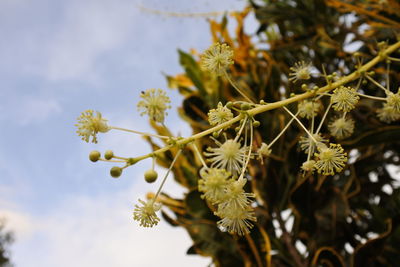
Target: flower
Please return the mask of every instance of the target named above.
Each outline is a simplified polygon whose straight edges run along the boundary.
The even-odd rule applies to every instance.
[[[337,138],[340,139],[348,137],[353,133],[354,129],[354,120],[348,118],[348,119],[342,117],[332,121],[328,126],[329,130],[331,134],[332,135]]]
[[[299,115],[300,117],[310,119],[316,116],[321,107],[321,103],[320,102],[310,101],[305,100],[298,103],[298,107]]]
[[[218,206],[218,210],[216,214],[221,217],[225,217],[230,214],[236,210],[247,210],[250,206],[252,200],[248,199],[256,196],[252,193],[246,193],[243,188],[247,181],[246,179],[240,179],[238,180],[230,180],[226,188],[225,198]]]
[[[400,119],[400,112],[397,112],[395,108],[387,103],[385,103],[382,109],[377,109],[378,117],[381,121],[388,123],[392,123],[390,122],[398,120]]]
[[[230,180],[229,184],[228,184],[226,189],[225,200],[219,203],[217,211],[214,213],[222,219],[217,223],[221,228],[225,229],[230,233],[238,233],[239,235],[243,235],[249,233],[249,229],[253,226],[250,221],[256,221],[256,218],[254,214],[254,210],[251,206],[251,202],[253,202],[249,199],[255,196],[253,193],[246,193],[243,188],[247,181],[246,179],[241,179],[237,180]]]
[[[333,108],[337,111],[342,111],[347,112],[353,109],[358,102],[359,98],[356,89],[350,87],[346,87],[342,86],[334,90],[333,94],[331,96],[331,103],[333,104]]]
[[[107,120],[103,118],[102,117],[101,113],[96,111],[95,115],[93,110],[87,110],[83,112],[82,112],[80,116],[77,118],[78,122],[78,123],[74,125],[79,129],[76,131],[79,136],[82,136],[82,140],[89,142],[90,137],[92,137],[92,141],[90,142],[97,143],[97,136],[96,136],[98,132],[104,133],[109,131],[111,129],[110,128],[107,124]]]
[[[222,145],[218,140],[214,139],[216,143],[219,147],[215,148],[208,147],[206,150],[210,152],[204,152],[205,155],[211,158],[207,159],[211,162],[211,167],[215,167],[221,169],[225,169],[233,175],[237,175],[241,170],[248,152],[249,148],[245,146],[241,147],[241,144],[235,140],[231,139],[226,140]]]
[[[223,107],[221,102],[219,102],[216,109],[211,109],[208,114],[208,118],[210,125],[218,125],[230,120],[233,118],[233,114],[230,109],[225,106],[224,105]]]
[[[300,138],[299,142],[301,150],[302,150],[306,153],[309,153],[309,148],[311,147],[312,154],[314,152],[316,144],[315,143],[313,139],[308,135],[300,137]],[[329,142],[325,139],[318,133],[319,134],[314,134],[312,135],[313,137],[317,142],[318,143],[324,143]]]
[[[268,157],[271,153],[272,151],[267,144],[263,142],[261,146],[257,151],[258,157],[258,159],[262,161],[263,159],[263,157]]]
[[[254,226],[253,225],[250,221],[255,221],[257,220],[255,216],[254,209],[250,208],[246,210],[240,210],[230,214],[222,218],[221,220],[217,222],[218,226],[232,234],[236,233],[242,236],[247,234],[250,233],[250,229]]]
[[[335,171],[340,172],[344,167],[347,160],[347,155],[344,151],[340,144],[330,144],[329,148],[324,144],[320,143],[318,146],[318,152],[320,153],[315,153],[315,155],[318,159],[315,164],[315,169],[317,169],[318,173],[322,173],[324,175],[334,175]]]
[[[200,192],[203,192],[202,198],[205,198],[214,204],[219,202],[224,199],[226,193],[226,189],[229,182],[228,180],[231,174],[224,169],[210,168],[204,168],[206,169],[201,169],[200,173],[201,179],[199,179],[198,186]]]
[[[149,89],[144,92],[142,92],[140,96],[143,100],[139,101],[137,105],[138,110],[141,111],[140,115],[148,114],[148,115],[152,121],[163,123],[165,118],[166,113],[166,109],[172,108],[168,104],[170,103],[170,99],[163,90],[159,89]]]
[[[221,44],[217,42],[210,46],[201,56],[201,67],[206,70],[219,76],[223,74],[226,68],[233,63],[232,56],[233,58],[233,50],[226,44]]]
[[[313,171],[315,167],[315,162],[316,164],[315,160],[308,160],[304,162],[303,163],[301,167],[302,170],[307,171]]]
[[[146,202],[139,199],[138,201],[142,204],[142,206],[136,205],[133,214],[133,219],[140,222],[140,226],[147,227],[152,227],[155,225],[157,225],[160,220],[156,214],[155,212],[159,210],[161,208],[161,204],[157,203],[155,203],[153,199],[150,199]]]
[[[311,63],[306,63],[303,61],[299,61],[301,62],[296,62],[294,66],[292,67],[290,67],[291,73],[289,73],[289,80],[295,82],[298,80],[306,80],[310,79],[311,69],[312,66]]]
[[[387,104],[393,108],[397,113],[400,113],[400,88],[399,88],[397,93],[395,94],[391,92],[388,93],[387,98]]]

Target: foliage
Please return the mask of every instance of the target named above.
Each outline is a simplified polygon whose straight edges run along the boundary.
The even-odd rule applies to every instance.
[[[385,124],[376,118],[376,110],[380,107],[376,100],[362,99],[351,115],[356,122],[354,133],[339,143],[350,153],[350,162],[342,173],[329,177],[309,173],[304,176],[299,170],[306,157],[297,144],[303,131],[298,127],[290,127],[272,149],[272,155],[262,163],[254,159],[249,162],[250,185],[248,189],[256,194],[256,227],[244,238],[219,231],[216,222],[220,219],[213,214],[214,207],[202,199],[197,189],[198,171],[201,165],[196,154],[189,146],[183,151],[185,157],[176,163],[174,169],[175,180],[190,191],[183,200],[173,199],[162,193],[162,202],[174,213],[174,217],[163,211],[163,216],[171,225],[185,227],[195,243],[187,252],[212,257],[216,266],[395,266],[400,260],[400,190],[388,168],[394,165],[399,166],[400,145],[398,138],[400,131],[400,123]],[[278,101],[304,91],[298,83],[294,83],[285,78],[296,61],[304,60],[311,63],[321,72],[347,74],[358,66],[353,52],[348,52],[348,47],[355,46],[365,62],[371,59],[377,54],[377,44],[382,41],[392,43],[396,41],[395,31],[400,28],[400,5],[394,1],[362,1],[283,0],[279,1],[251,1],[251,7],[243,12],[230,14],[238,24],[233,38],[227,30],[228,17],[223,18],[222,22],[209,21],[214,42],[228,43],[234,50],[234,64],[229,70],[236,83],[253,99],[262,99],[269,103]],[[175,76],[168,76],[169,85],[178,89],[185,98],[180,113],[192,128],[194,135],[209,128],[207,112],[221,102],[236,101],[240,96],[226,80],[210,76],[200,68],[195,56],[179,50],[180,62],[186,73]],[[260,147],[262,140],[272,140],[291,118],[283,109],[277,109],[255,116],[261,125],[255,132],[255,147]],[[249,12],[254,12],[260,24],[255,37],[245,34],[243,23]],[[390,71],[390,89],[399,86],[399,64],[392,63]],[[385,83],[386,63],[376,65],[376,81]],[[366,93],[383,97],[374,84],[362,82],[362,90]],[[197,140],[198,147],[204,148],[211,145],[209,137]],[[322,76],[312,79],[311,83],[320,87],[326,83]],[[168,167],[173,157],[167,155],[159,160],[161,164]],[[306,247],[305,252],[297,249],[300,242]],[[324,132],[329,132],[324,124]]]
[[[5,225],[4,220],[0,220],[0,266],[5,266],[3,267],[11,266],[10,259],[10,257],[8,249],[9,244],[13,242],[14,238],[12,233],[4,230]]]

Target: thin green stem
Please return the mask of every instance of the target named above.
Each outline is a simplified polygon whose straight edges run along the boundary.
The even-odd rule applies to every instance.
[[[382,101],[386,101],[386,98],[378,97],[367,95],[361,93],[357,93],[359,96],[371,99]]]
[[[331,101],[327,108],[324,114],[322,119],[321,120],[319,125],[315,133],[316,134],[318,134],[322,127],[323,123],[325,120],[330,109],[332,105],[332,103]]]
[[[145,136],[150,136],[162,139],[169,139],[169,137],[168,136],[164,136],[155,134],[148,133],[132,130],[119,127],[111,126],[110,127],[111,129],[123,131],[137,134]]]
[[[373,79],[372,77],[367,74],[366,73],[365,77],[381,89],[387,93],[388,90],[380,84]]]
[[[297,117],[284,106],[283,105],[283,109],[289,113],[298,123],[314,142],[317,143],[316,139],[313,136],[306,128]]]
[[[228,73],[224,69],[224,74],[228,81],[240,95],[244,98],[249,102],[254,104],[254,102],[239,88],[233,81],[230,77]]]
[[[394,61],[400,62],[400,59],[399,58],[389,57],[388,58],[389,60]]]
[[[247,115],[244,119],[244,120],[239,131],[234,140],[236,143],[239,138],[246,124],[248,117],[247,119]]]
[[[182,150],[179,150],[175,156],[169,168],[166,173],[158,190],[153,199],[153,204],[154,202],[157,198],[159,194],[162,189],[163,185],[165,184],[166,180],[174,165],[177,159],[181,153]]]
[[[201,162],[204,168],[205,166],[206,170],[208,167],[203,158],[199,150],[198,149],[196,144],[194,143],[192,143],[192,145]]]
[[[246,162],[245,163],[242,168],[242,171],[238,179],[239,180],[243,179],[247,166],[251,157],[252,146],[253,142],[253,125],[254,124],[250,123],[250,143],[248,148],[249,150]]]
[[[274,139],[272,142],[267,145],[268,149],[279,139],[288,128],[294,120],[294,118],[292,118],[282,130]],[[297,116],[299,112],[299,111],[295,114],[296,118]]]

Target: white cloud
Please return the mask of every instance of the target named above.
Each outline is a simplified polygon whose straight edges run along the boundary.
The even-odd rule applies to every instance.
[[[192,243],[183,229],[171,227],[162,222],[157,227],[149,229],[142,228],[131,218],[132,210],[131,201],[134,196],[138,194],[137,190],[127,190],[123,192],[95,197],[72,195],[52,213],[44,216],[34,215],[27,215],[21,211],[0,210],[0,212],[8,217],[8,226],[16,232],[16,242],[12,247],[12,257],[16,266],[33,267],[39,266],[44,267],[67,267],[72,266],[81,267],[94,266],[98,267],[159,266],[205,266],[211,260],[195,256],[184,256],[187,249]]]
[[[131,1],[111,1],[107,0],[101,1],[93,1],[71,1],[66,8],[61,26],[49,43],[49,58],[46,74],[50,80],[63,80],[80,78],[85,77],[85,79],[95,79],[98,77],[90,77],[93,73],[97,59],[103,53],[116,47],[124,41],[129,36],[128,31],[135,22],[133,16],[135,9]]]
[[[15,114],[17,122],[21,125],[26,125],[34,123],[43,122],[51,116],[62,111],[61,105],[59,104],[57,100],[46,97],[23,97],[19,104],[21,106],[17,109],[15,109]]]

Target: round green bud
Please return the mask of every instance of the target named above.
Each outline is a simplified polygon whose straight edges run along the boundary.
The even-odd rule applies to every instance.
[[[235,130],[235,132],[239,132],[240,128],[241,127],[237,127],[233,130]]]
[[[247,110],[251,108],[249,107],[251,107],[249,103],[245,103],[241,104],[241,110]]]
[[[231,101],[229,101],[226,103],[226,107],[230,109],[232,108],[233,104]]]
[[[361,55],[361,53],[360,52],[356,52],[352,55],[355,57],[360,57]]]
[[[367,85],[368,82],[365,80],[363,80],[362,83],[362,85]]]
[[[337,76],[337,72],[333,72],[332,75],[332,76],[336,77]]]
[[[260,103],[262,105],[266,104],[266,102],[264,100],[260,100],[259,104]]]
[[[332,80],[333,79],[333,75],[328,75],[327,78],[328,80]]]
[[[95,162],[97,162],[101,156],[100,152],[98,151],[91,151],[89,155],[89,157],[90,161]]]
[[[295,95],[296,94],[292,92],[291,94],[290,92],[290,97],[294,97]]]
[[[106,160],[108,160],[112,159],[114,155],[112,150],[109,150],[105,151],[105,152],[104,156]]]
[[[253,126],[257,128],[258,127],[260,126],[260,122],[258,121],[254,121],[253,124]]]
[[[117,177],[121,176],[122,172],[122,168],[115,166],[113,167],[112,167],[110,171],[110,175],[114,178],[119,178]]]
[[[217,132],[213,132],[213,136],[214,138],[218,138],[219,137],[219,133]]]
[[[301,87],[304,91],[305,90],[307,89],[307,84],[302,84]]]
[[[154,170],[150,169],[145,172],[144,177],[146,182],[151,183],[155,182],[158,176],[158,173]]]
[[[375,75],[375,72],[374,71],[371,71],[367,74],[371,76]]]

